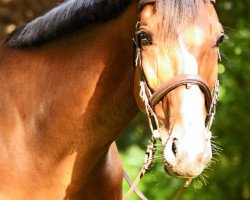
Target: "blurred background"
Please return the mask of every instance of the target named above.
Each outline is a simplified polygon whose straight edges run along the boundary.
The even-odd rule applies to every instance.
[[[219,66],[219,77],[221,85],[220,92],[220,98],[215,122],[212,130],[214,137],[214,143],[223,149],[219,155],[214,155],[215,160],[202,176],[193,181],[193,182],[184,195],[182,200],[231,200],[250,199],[250,135],[250,94],[250,0],[220,0],[216,2],[216,7],[220,20],[224,27],[225,32],[228,38],[221,47],[222,60]],[[122,135],[117,141],[121,157],[124,167],[131,177],[134,179],[139,171],[144,159],[144,153],[150,137],[150,133],[147,121],[144,115],[140,113],[131,123]],[[24,24],[62,1],[63,0],[0,0],[0,41],[18,26]],[[149,200],[162,200],[171,199],[178,190],[184,184],[183,180],[173,178],[166,174],[163,169],[162,161],[158,157],[152,167],[139,184],[141,191],[147,196]],[[128,186],[124,181],[124,193],[128,190]],[[136,195],[132,195],[131,200],[137,200]],[[161,145],[158,146],[159,156],[161,152]]]

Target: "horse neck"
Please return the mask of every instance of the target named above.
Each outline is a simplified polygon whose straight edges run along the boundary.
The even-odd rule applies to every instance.
[[[61,45],[72,47],[73,49],[67,49],[68,58],[75,58],[73,62],[78,63],[74,66],[78,72],[81,71],[84,78],[85,85],[89,85],[84,91],[82,98],[86,107],[84,112],[86,128],[90,133],[94,131],[95,140],[103,144],[104,140],[108,143],[114,141],[121,132],[127,125],[138,111],[133,94],[133,70],[131,66],[132,56],[132,38],[134,35],[134,29],[137,16],[137,3],[132,3],[128,9],[118,18],[100,26],[101,25],[94,25],[88,28],[86,28],[75,37],[71,37],[73,41],[69,40],[67,45],[63,41]],[[69,63],[73,63],[71,59]]]
[[[64,37],[37,48],[18,51],[11,50],[11,55],[15,55],[15,62],[10,60],[8,66],[14,78],[10,80],[18,92],[12,95],[17,102],[19,116],[25,115],[28,118],[35,118],[36,123],[35,127],[37,132],[47,132],[43,137],[43,149],[46,149],[47,140],[58,145],[58,150],[69,146],[78,142],[79,137],[86,144],[93,144],[94,147],[99,144],[106,145],[112,143],[118,135],[127,125],[137,112],[137,107],[134,100],[133,93],[133,71],[131,67],[132,53],[131,48],[137,11],[137,3],[133,2],[123,14],[117,18],[107,23],[88,26],[81,31],[70,34]],[[58,137],[64,138],[62,143],[58,142]],[[18,68],[14,67],[18,61]]]

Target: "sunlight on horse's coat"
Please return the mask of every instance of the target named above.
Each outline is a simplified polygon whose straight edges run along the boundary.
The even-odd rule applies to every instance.
[[[58,174],[61,174],[63,170],[64,177],[61,177],[61,181],[60,179],[61,184],[65,186],[66,187],[68,187],[68,184],[72,181],[71,178],[72,180],[72,175],[74,164],[76,160],[77,154],[76,150],[75,152],[74,152],[66,157],[64,160],[65,161],[62,161],[60,165],[62,166],[58,167]]]
[[[77,200],[84,199],[99,200],[122,199],[122,168],[115,142],[119,135],[138,112],[138,107],[146,111],[140,95],[140,76],[138,72],[143,72],[149,91],[153,93],[160,85],[178,75],[191,73],[205,84],[204,95],[197,85],[182,85],[162,96],[152,107],[159,122],[159,130],[164,148],[164,163],[174,177],[185,176],[193,177],[199,174],[209,161],[211,147],[209,134],[205,131],[206,103],[204,96],[211,98],[210,91],[214,86],[217,74],[217,49],[216,43],[222,31],[214,8],[209,0],[192,0],[178,1],[164,0],[153,1],[111,0],[70,0],[64,2],[42,16],[15,30],[0,46],[0,78],[2,85],[0,103],[0,199],[41,200],[47,199],[60,200]],[[135,32],[135,27],[138,17],[138,4],[146,3],[141,8],[140,22],[136,28],[144,28],[151,37],[142,39],[142,35],[137,35],[142,45],[140,49],[142,64],[141,68],[133,70],[131,66],[132,54],[131,42]]]
[[[180,72],[180,73],[187,74],[198,74],[198,66],[196,58],[191,54],[186,46],[183,41],[183,37],[180,33],[179,40],[179,50],[178,57],[177,59],[183,62],[179,64]]]
[[[205,39],[206,39],[206,33],[205,35],[204,30],[201,29],[198,24],[194,24],[192,28],[191,26],[190,29],[188,29],[185,33],[184,38],[183,38],[188,45],[186,46],[190,45],[189,44],[193,46],[197,46],[197,47],[203,44]]]

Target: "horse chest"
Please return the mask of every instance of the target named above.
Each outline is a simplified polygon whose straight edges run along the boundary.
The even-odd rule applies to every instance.
[[[87,86],[77,87],[77,82],[73,82],[76,84],[74,89],[69,89],[66,84],[62,90],[56,91],[50,88],[45,92],[39,92],[39,87],[28,89],[30,91],[12,95],[14,96],[3,95],[1,100],[0,143],[1,154],[0,159],[1,166],[0,173],[0,177],[2,181],[0,185],[3,199],[13,198],[14,199],[36,199],[40,199],[63,199],[70,184],[70,194],[79,196],[80,200],[84,193],[83,187],[88,184],[96,185],[100,177],[111,177],[108,182],[104,181],[100,186],[106,188],[119,182],[111,183],[113,176],[122,176],[118,173],[120,167],[119,162],[115,162],[107,156],[109,146],[112,142],[114,137],[120,132],[131,118],[135,112],[132,108],[128,113],[123,114],[122,105],[119,100],[121,98],[117,94],[109,95],[103,91],[103,85],[97,87],[96,93],[92,91],[88,93],[82,88]],[[19,84],[17,90],[21,91],[24,90],[23,84]],[[114,175],[110,168],[116,168],[118,174]],[[117,159],[118,153],[114,152],[111,157]],[[112,192],[116,195],[120,195],[120,191]],[[87,189],[88,195],[92,195],[91,190]],[[104,191],[98,193],[102,196],[105,196]],[[44,94],[36,96],[35,93]],[[117,95],[116,100],[113,95]],[[12,169],[10,174],[8,169]],[[99,189],[94,186],[93,189]]]

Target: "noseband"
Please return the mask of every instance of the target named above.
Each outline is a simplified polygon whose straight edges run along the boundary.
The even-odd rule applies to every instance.
[[[140,95],[142,102],[144,102],[146,112],[149,122],[150,128],[152,133],[152,137],[151,142],[148,146],[146,151],[144,163],[137,177],[133,184],[130,179],[131,178],[126,178],[127,174],[125,172],[125,178],[129,183],[131,187],[125,196],[123,200],[127,200],[133,190],[135,191],[142,200],[147,200],[147,198],[139,192],[137,190],[136,186],[139,182],[141,178],[147,171],[151,165],[153,160],[156,149],[156,140],[160,138],[159,129],[159,125],[157,117],[155,113],[154,108],[162,99],[165,96],[180,86],[185,86],[188,90],[194,85],[198,86],[203,93],[205,98],[205,103],[207,114],[205,122],[207,131],[210,131],[211,126],[215,115],[219,92],[219,82],[216,78],[215,85],[213,91],[211,91],[207,83],[201,76],[194,74],[182,74],[175,76],[169,80],[167,80],[154,91],[152,91],[148,85],[143,69],[142,62],[142,57],[141,44],[139,34],[141,33],[140,28],[140,17],[136,25],[136,29],[133,46],[133,64],[134,70],[138,67],[140,82]],[[157,0],[140,0],[139,8],[139,12],[141,12],[144,6],[157,3]],[[185,190],[186,186],[187,188],[193,179],[191,177],[179,191],[176,195],[174,199],[179,199]]]

